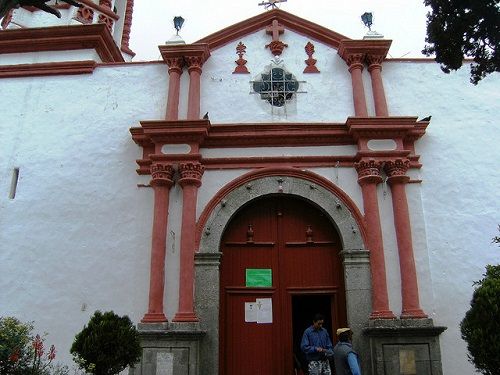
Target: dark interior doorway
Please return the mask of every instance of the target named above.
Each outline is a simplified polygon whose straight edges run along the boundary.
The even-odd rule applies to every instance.
[[[325,318],[323,326],[328,332],[333,342],[332,329],[332,315],[331,311],[332,307],[332,296],[327,294],[299,294],[292,296],[292,315],[293,337],[293,349],[296,360],[296,367],[300,362],[300,366],[304,373],[307,374],[307,363],[303,354],[300,348],[301,341],[304,330],[312,324],[313,317],[317,313],[322,314]]]

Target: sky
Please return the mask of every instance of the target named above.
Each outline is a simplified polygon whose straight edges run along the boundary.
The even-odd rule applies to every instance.
[[[423,57],[421,51],[425,43],[426,11],[422,0],[298,0],[289,0],[279,5],[281,9],[330,29],[353,39],[360,39],[368,32],[359,17],[365,12],[372,12],[374,17],[373,29],[388,39],[394,40],[389,53],[389,57]],[[161,59],[158,46],[163,44],[175,34],[173,23],[174,16],[182,16],[185,20],[180,36],[187,44],[192,43],[214,32],[266,11],[263,6],[257,6],[263,0],[235,0],[231,1],[203,0],[179,0],[175,1],[155,0],[135,0],[130,46],[136,55],[133,61],[151,61]]]

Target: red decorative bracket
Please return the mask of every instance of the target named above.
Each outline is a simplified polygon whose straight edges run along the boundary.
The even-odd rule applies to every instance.
[[[305,47],[305,51],[308,56],[308,58],[305,62],[307,66],[306,67],[303,72],[304,73],[318,73],[320,72],[316,66],[315,63],[316,65],[317,60],[312,57],[315,51],[314,46],[311,42],[308,42]]]
[[[249,72],[246,66],[244,65],[248,62],[243,57],[243,56],[246,52],[246,46],[240,41],[236,48],[236,51],[239,57],[235,62],[237,65],[234,70],[232,74],[249,74]]]

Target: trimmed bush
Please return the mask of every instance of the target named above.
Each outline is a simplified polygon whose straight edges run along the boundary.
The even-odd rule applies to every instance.
[[[89,373],[97,375],[112,375],[117,374],[123,370],[128,366],[133,366],[140,358],[142,352],[137,331],[128,316],[121,317],[117,315],[112,311],[103,313],[97,310],[82,331],[76,335],[70,351],[74,358],[76,363],[84,370]]]
[[[477,287],[474,292],[470,307],[460,325],[462,337],[467,343],[467,348],[469,352],[469,359],[482,374],[489,375],[500,375],[500,265],[493,266],[489,264],[486,268],[486,273],[484,279],[474,283]]]

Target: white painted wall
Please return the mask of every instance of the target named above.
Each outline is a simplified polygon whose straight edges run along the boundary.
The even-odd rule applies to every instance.
[[[498,164],[500,159],[498,121],[500,109],[500,93],[497,73],[488,77],[476,86],[469,83],[469,74],[467,66],[449,76],[442,73],[437,65],[430,63],[406,63],[386,62],[384,66],[383,75],[390,113],[394,115],[417,115],[421,117],[432,115],[432,120],[426,134],[417,144],[417,152],[422,155],[421,160],[423,164],[421,189],[434,298],[436,303],[432,315],[436,324],[449,327],[441,336],[443,374],[474,374],[473,366],[467,362],[465,342],[460,338],[459,324],[468,309],[473,290],[472,282],[481,278],[487,264],[499,264],[498,248],[491,244],[491,239],[497,232],[497,225],[500,221],[500,202]],[[416,263],[420,270],[426,265]],[[418,235],[413,229],[414,242]]]
[[[165,88],[164,65],[150,64],[137,68],[124,66],[97,68],[93,75],[65,76],[34,78],[2,79],[2,105],[2,119],[0,123],[0,245],[0,316],[13,315],[24,321],[35,321],[38,332],[49,332],[48,342],[56,344],[58,359],[71,363],[69,349],[74,336],[88,320],[95,310],[113,310],[120,314],[128,314],[134,322],[139,321],[147,309],[153,196],[151,189],[136,186],[149,180],[137,175],[135,160],[141,157],[143,151],[132,142],[128,128],[139,125],[138,120],[161,118],[165,110]],[[19,182],[15,199],[9,199],[12,169],[20,167]]]
[[[280,56],[283,61],[284,69],[293,74],[298,81],[306,81],[299,84],[299,90],[308,92],[297,94],[297,98],[286,106],[286,113],[281,109],[271,106],[264,100],[260,99],[260,95],[254,93],[250,81],[261,79],[261,74],[269,71],[269,66],[273,57],[269,49],[264,47],[271,41],[271,37],[263,30],[244,37],[240,40],[247,46],[244,58],[248,61],[246,65],[251,74],[232,74],[236,66],[237,55],[236,50],[239,40],[212,51],[210,59],[204,64],[201,86],[202,90],[201,114],[209,112],[211,121],[215,123],[238,123],[250,118],[252,122],[278,122],[282,121],[299,122],[344,122],[346,117],[353,114],[351,79],[345,62],[341,59],[336,50],[311,39],[287,30],[279,38],[288,45]],[[310,41],[315,45],[315,52],[313,56],[317,61],[316,65],[321,73],[317,74],[304,74],[305,61],[308,57],[303,47]]]
[[[40,332],[49,332],[49,342],[57,345],[60,359],[71,363],[68,351],[74,336],[96,309],[113,310],[139,321],[147,309],[153,196],[151,188],[137,188],[137,183],[147,183],[149,179],[135,174],[135,159],[141,158],[141,149],[131,141],[129,127],[138,126],[140,120],[164,119],[168,79],[165,65],[152,63],[98,67],[92,75],[2,79],[2,119],[0,123],[0,279],[0,315],[14,315],[25,321],[34,320]],[[497,121],[500,100],[497,77],[490,77],[476,87],[469,84],[467,70],[445,76],[435,64],[388,62],[384,64],[383,75],[390,112],[394,115],[434,115],[426,135],[417,143],[423,167],[420,173],[411,171],[412,178],[423,178],[422,184],[412,184],[407,187],[422,306],[434,319],[436,324],[449,327],[441,337],[444,373],[462,375],[473,373],[457,328],[472,295],[472,282],[480,278],[487,263],[498,263],[498,249],[489,244],[499,222],[498,163],[499,159]],[[236,43],[215,51],[205,65],[202,83],[202,114],[209,110],[212,123],[292,121],[303,122],[344,122],[352,112],[350,80],[345,64],[334,51],[315,43],[320,75],[302,75],[306,38],[285,31],[283,40],[290,45],[283,55],[290,71],[308,82],[308,94],[299,94],[296,111],[285,118],[273,116],[266,103],[249,94],[249,82],[269,61],[270,53],[263,49],[263,36],[244,37],[251,75],[233,75]],[[165,292],[167,318],[171,319],[177,310],[180,226],[182,191],[177,185],[171,189]],[[379,191],[391,309],[397,314],[401,310],[399,265],[393,225],[390,189],[380,184]],[[204,175],[197,207],[199,216],[211,198],[224,186],[249,170],[207,171]],[[362,199],[354,169],[314,168],[314,172],[330,180],[347,192],[362,212]],[[204,156],[217,157],[224,155],[262,156],[262,149],[202,150]],[[344,155],[354,151],[348,148],[320,148],[310,148],[316,154]],[[12,170],[20,167],[20,178],[15,199],[9,199]],[[273,148],[265,152],[270,155],[303,155],[303,149]],[[187,95],[188,78],[185,72],[182,77],[182,94]],[[185,114],[187,102],[183,100],[179,109]],[[293,50],[300,54],[294,59],[287,53]],[[370,107],[370,85],[365,84]]]

